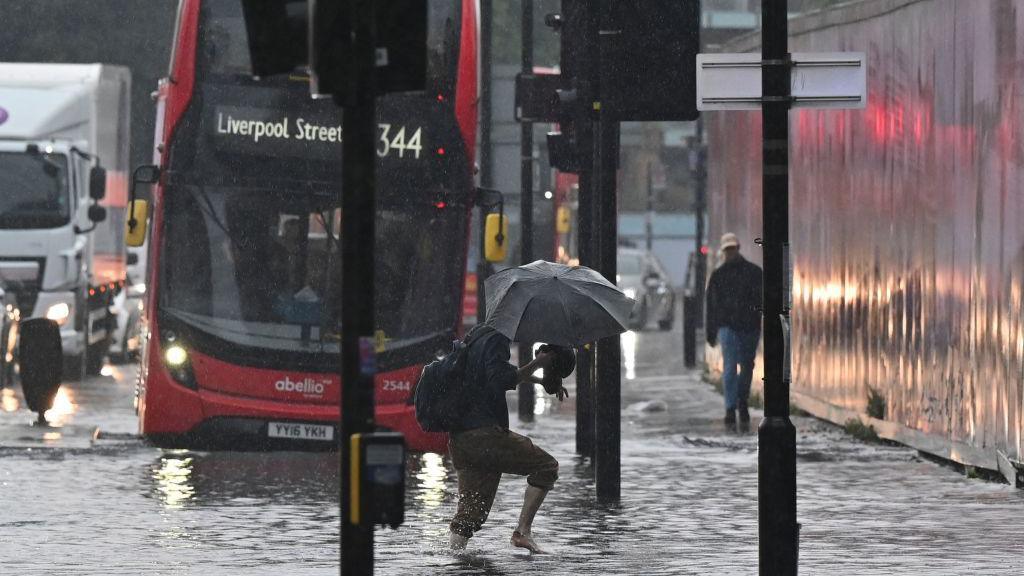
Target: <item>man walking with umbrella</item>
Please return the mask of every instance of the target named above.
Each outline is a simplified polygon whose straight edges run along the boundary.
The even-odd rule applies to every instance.
[[[488,278],[485,285],[488,316],[486,323],[473,329],[466,337],[468,352],[465,379],[465,408],[450,435],[449,449],[459,480],[459,502],[456,514],[450,525],[452,549],[463,549],[473,534],[481,528],[489,513],[502,473],[527,476],[527,487],[518,524],[512,535],[511,544],[535,553],[542,552],[532,536],[532,524],[539,507],[557,479],[558,461],[528,438],[510,431],[505,392],[513,389],[521,382],[544,384],[546,391],[562,399],[567,395],[559,380],[571,374],[575,364],[572,347],[625,331],[633,302],[612,284],[590,269],[538,261],[528,265],[505,270]],[[545,342],[549,345],[530,363],[519,369],[509,363],[511,341],[523,343]],[[532,375],[537,369],[545,369],[545,378],[541,380]]]
[[[706,296],[706,340],[712,346],[721,343],[723,362],[723,385],[726,411],[724,420],[727,427],[735,429],[738,411],[740,425],[745,428],[749,426],[750,417],[748,403],[755,359],[761,330],[762,274],[761,268],[745,259],[740,253],[740,242],[734,233],[726,233],[721,237],[720,248],[725,262],[713,272],[709,280]]]

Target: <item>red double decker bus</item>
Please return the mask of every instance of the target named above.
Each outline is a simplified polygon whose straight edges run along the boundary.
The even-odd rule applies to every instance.
[[[341,113],[330,100],[311,100],[308,76],[253,78],[241,0],[181,0],[169,77],[161,82],[157,96],[156,162],[162,170],[152,198],[149,287],[137,397],[141,433],[160,446],[283,447],[336,444],[340,397],[340,259]],[[428,4],[428,88],[426,93],[388,95],[379,102],[377,254],[376,259],[378,366],[375,391],[377,424],[405,433],[411,450],[443,451],[444,436],[422,432],[415,421],[410,395],[423,364],[449,345],[461,321],[470,209],[475,192],[472,167],[476,126],[477,68],[476,4],[473,0],[430,0]]]

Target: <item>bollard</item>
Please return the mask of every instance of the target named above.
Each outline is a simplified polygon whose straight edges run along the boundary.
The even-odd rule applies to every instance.
[[[696,337],[697,313],[697,299],[692,295],[688,294],[683,297],[683,354],[685,367],[690,368],[696,367],[696,350],[697,346]]]

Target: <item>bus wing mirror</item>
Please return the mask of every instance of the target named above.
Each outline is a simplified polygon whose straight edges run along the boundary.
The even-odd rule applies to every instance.
[[[133,175],[133,183],[153,184],[158,182],[160,178],[161,172],[160,168],[155,165],[141,165],[135,168]]]
[[[129,213],[126,225],[126,242],[129,247],[141,247],[145,242],[148,225],[148,202],[145,200],[133,200],[129,206]]]
[[[556,233],[563,234],[571,232],[571,212],[569,208],[565,206],[559,206],[557,212],[556,229]]]
[[[505,260],[507,256],[508,220],[504,218],[503,214],[492,214],[487,214],[485,225],[485,259],[489,262],[501,262]]]
[[[96,201],[100,201],[106,196],[107,172],[103,167],[95,166],[90,169],[89,180],[89,193],[91,198]]]

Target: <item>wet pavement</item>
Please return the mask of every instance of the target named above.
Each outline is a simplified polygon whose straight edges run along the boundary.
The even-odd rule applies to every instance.
[[[16,390],[0,390],[0,574],[338,574],[338,483],[336,454],[181,452],[152,449],[131,437],[135,429],[132,393],[134,370],[110,366],[105,376],[66,386],[51,417],[54,428],[35,427]],[[756,435],[727,433],[720,421],[722,401],[713,389],[679,364],[679,332],[628,333],[624,338],[622,505],[605,508],[594,503],[594,479],[589,467],[575,455],[573,403],[539,399],[535,424],[512,424],[560,459],[562,476],[538,516],[534,533],[553,554],[533,557],[508,545],[526,482],[506,475],[487,524],[461,556],[446,551],[447,523],[455,508],[455,478],[447,459],[430,453],[409,457],[406,525],[377,533],[377,574],[547,574],[755,574],[757,556]],[[802,523],[801,574],[1024,574],[1024,491],[966,477],[902,447],[860,443],[834,427],[809,418],[795,418],[798,431],[799,518]]]

